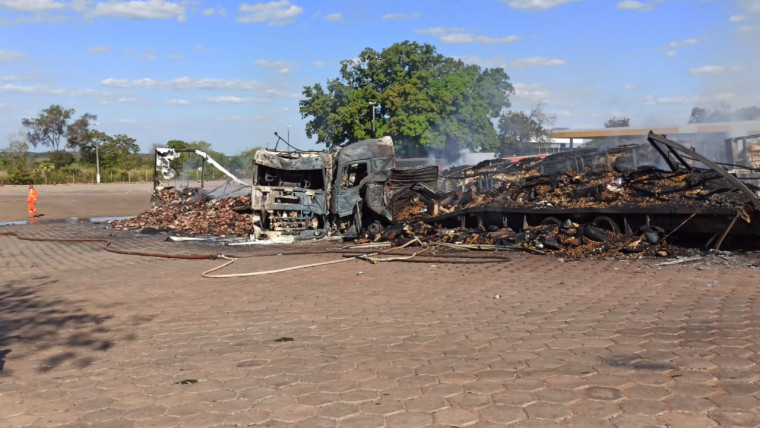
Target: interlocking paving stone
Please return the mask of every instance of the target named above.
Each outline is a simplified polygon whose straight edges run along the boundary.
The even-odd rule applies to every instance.
[[[439,426],[602,426],[760,426],[760,371],[757,355],[760,351],[760,270],[715,267],[701,271],[687,265],[660,267],[656,261],[579,261],[568,263],[551,258],[511,253],[509,263],[454,265],[441,263],[367,265],[359,261],[261,278],[203,279],[198,273],[221,263],[213,260],[184,260],[120,255],[102,250],[105,244],[27,241],[0,235],[0,414],[5,416],[0,426],[279,426],[296,427]],[[224,252],[227,248],[161,242],[161,237],[109,231],[86,224],[57,224],[0,229],[32,237],[109,239],[117,249],[179,255]],[[337,259],[323,250],[329,243],[234,249],[242,257],[226,271],[241,272]]]

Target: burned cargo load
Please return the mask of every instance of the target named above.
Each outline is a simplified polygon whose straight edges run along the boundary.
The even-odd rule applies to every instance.
[[[419,228],[418,233],[435,233],[442,239],[441,230],[458,236],[457,240],[481,244],[506,243],[502,238],[511,237],[511,242],[546,247],[543,242],[529,242],[540,235],[553,248],[554,243],[567,241],[569,246],[578,246],[589,240],[609,241],[601,235],[608,233],[630,237],[628,243],[640,250],[642,242],[652,245],[668,242],[689,246],[753,248],[760,246],[760,204],[757,187],[738,179],[724,168],[692,150],[662,136],[650,133],[648,145],[614,147],[604,151],[580,150],[551,155],[543,159],[530,158],[515,162],[494,160],[448,174],[441,188],[453,189],[443,197],[424,199],[408,207],[395,219],[400,222],[419,225],[419,220],[433,228]],[[550,236],[538,229],[554,229]]]

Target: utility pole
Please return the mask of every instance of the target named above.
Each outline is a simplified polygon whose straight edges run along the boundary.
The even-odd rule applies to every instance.
[[[372,112],[372,137],[375,138],[376,138],[375,126],[375,105],[378,103],[374,102],[371,102],[367,103],[371,106]]]
[[[92,125],[94,125],[95,134],[96,138],[94,143],[95,147],[96,161],[96,183],[100,184],[101,182],[100,170],[99,165],[99,153],[98,146],[99,148],[98,140],[97,127],[100,123],[96,122]]]

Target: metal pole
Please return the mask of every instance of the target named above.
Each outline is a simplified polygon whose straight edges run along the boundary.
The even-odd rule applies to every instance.
[[[369,102],[370,107],[371,105],[372,113],[372,137],[375,138],[376,138],[375,124],[375,108],[376,102]]]
[[[99,156],[98,145],[97,140],[95,144],[96,156],[96,180],[99,185],[101,182],[101,178],[99,164]]]
[[[101,178],[99,164],[99,152],[98,148],[99,146],[97,136],[97,126],[100,125],[96,122],[95,121],[94,126],[96,134],[95,146],[96,156],[96,181],[99,185],[101,182]]]

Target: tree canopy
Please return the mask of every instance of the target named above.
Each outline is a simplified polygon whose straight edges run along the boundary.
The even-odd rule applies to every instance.
[[[432,45],[405,41],[378,52],[370,48],[363,50],[356,59],[341,61],[340,77],[328,81],[325,87],[318,83],[303,88],[304,99],[299,102],[302,118],[311,118],[306,125],[307,137],[316,136],[317,142],[331,147],[373,137],[373,110],[375,135],[390,135],[395,141],[400,152],[406,155],[419,155],[431,149],[439,154],[455,152],[457,156],[461,148],[493,150],[500,145],[491,119],[498,117],[502,110],[510,106],[508,96],[514,92],[508,76],[502,68],[484,69],[476,65],[467,65],[460,60],[440,55]]]
[[[39,145],[48,146],[52,149],[51,162],[58,168],[70,164],[74,161],[73,155],[65,152],[67,148],[75,149],[80,148],[90,143],[90,122],[96,120],[97,116],[87,113],[73,123],[68,123],[76,111],[72,108],[65,108],[59,105],[54,104],[41,111],[36,118],[22,118],[22,125],[26,130],[26,139],[34,148]]]
[[[527,113],[520,111],[507,111],[501,115],[498,121],[500,146],[498,150],[499,155],[506,156],[529,154],[533,153],[535,147],[535,143],[550,143],[549,130],[545,127],[554,120],[554,117],[545,113],[541,105],[536,105]]]
[[[697,107],[693,108],[690,116],[689,123],[725,122],[734,121],[741,121],[756,120],[760,119],[760,107],[755,106],[745,107],[732,111],[729,105],[722,105],[713,110],[709,110],[705,108]]]
[[[630,119],[627,117],[621,117],[619,118],[615,116],[605,122],[604,125],[605,128],[628,127],[630,126]]]

